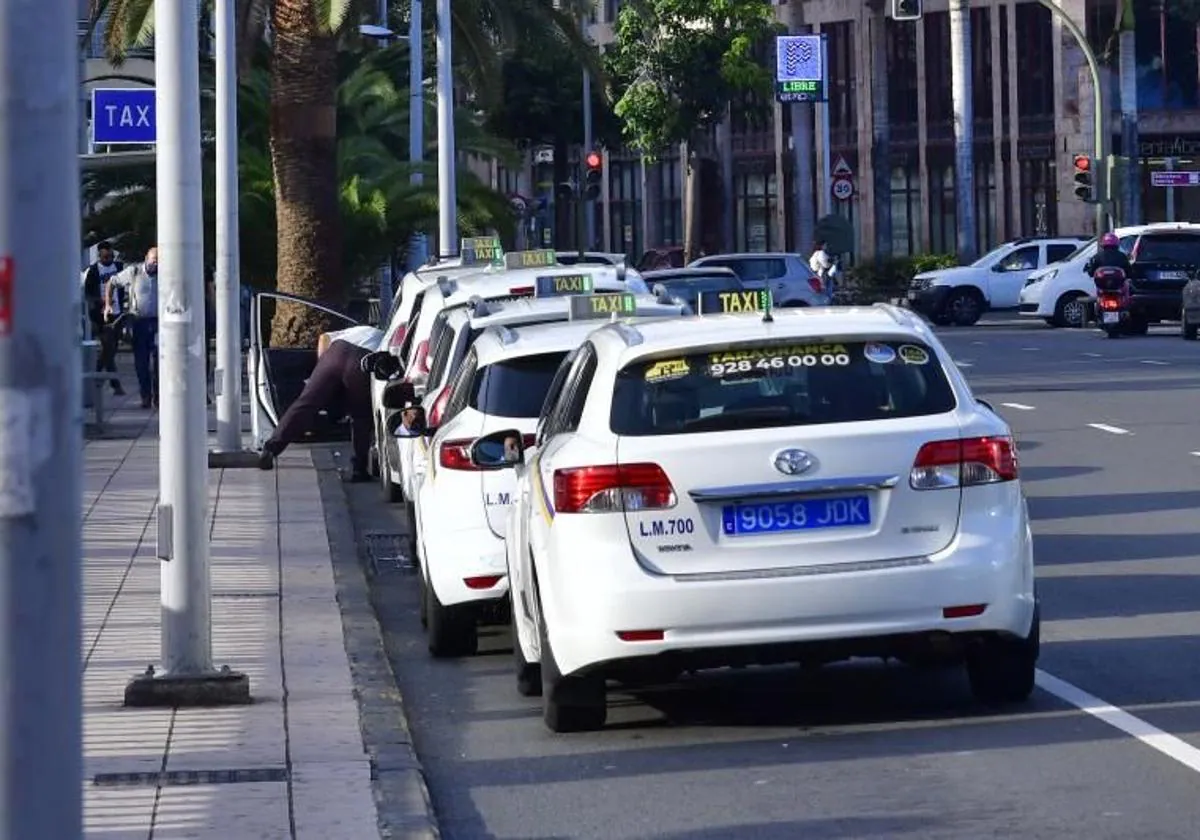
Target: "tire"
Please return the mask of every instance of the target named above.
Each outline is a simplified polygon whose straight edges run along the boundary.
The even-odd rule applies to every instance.
[[[1083,302],[1083,296],[1077,293],[1066,293],[1056,303],[1054,319],[1057,326],[1065,328],[1083,328],[1086,315],[1086,308]]]
[[[391,481],[387,470],[385,469],[376,447],[376,464],[377,472],[374,474],[379,478],[381,491],[383,498],[386,503],[392,504],[400,502],[403,498],[402,489],[399,485]]]
[[[1191,341],[1197,340],[1198,332],[1200,325],[1189,323],[1186,312],[1181,313],[1181,335],[1184,340]]]
[[[512,613],[511,631],[513,642],[514,665],[517,693],[524,697],[540,697],[543,689],[541,667],[540,663],[531,663],[526,660],[520,644],[517,627],[515,598]]]
[[[541,688],[543,704],[543,720],[548,729],[556,733],[594,731],[604,728],[607,716],[606,684],[603,677],[597,674],[562,676],[553,655],[541,610],[539,608],[539,628],[541,652]]]
[[[368,453],[368,474],[372,477],[376,478],[380,477],[381,471],[377,444],[372,444]]]
[[[967,673],[972,692],[977,699],[986,703],[1018,703],[1028,699],[1035,685],[1036,665],[1040,650],[1040,608],[1035,608],[1029,636],[1024,639],[996,636],[985,639],[967,653]]]
[[[1122,331],[1118,328],[1107,328],[1103,330],[1105,336],[1109,339],[1116,339],[1122,336]]]
[[[416,514],[414,504],[410,501],[404,501],[404,510],[407,529],[407,548],[412,558],[417,561],[421,560],[418,548],[418,538]]]
[[[1049,326],[1055,328],[1060,326],[1055,317],[1047,317],[1043,318],[1044,322]]]
[[[1132,318],[1126,325],[1126,335],[1143,336],[1147,335],[1150,325],[1148,321],[1142,318]]]
[[[419,617],[420,623],[423,629],[428,629],[428,603],[427,586],[424,579],[423,573],[419,572],[418,577],[419,596],[420,600],[419,609]]]
[[[459,658],[475,654],[478,649],[478,633],[474,614],[471,607],[465,605],[445,606],[441,604],[432,585],[427,584],[425,588],[427,617],[427,644],[430,654],[435,658]]]
[[[953,290],[944,305],[943,313],[953,325],[965,327],[971,326],[978,322],[985,309],[985,302],[983,296],[978,290],[971,288],[962,288]]]

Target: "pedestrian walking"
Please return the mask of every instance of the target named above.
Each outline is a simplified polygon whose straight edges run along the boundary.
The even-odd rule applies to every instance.
[[[300,395],[286,410],[272,436],[264,444],[259,460],[260,469],[271,470],[276,459],[292,443],[297,441],[310,430],[319,412],[335,405],[342,405],[351,421],[352,445],[353,452],[351,481],[370,481],[367,465],[373,431],[370,384],[370,375],[364,368],[363,359],[378,349],[384,335],[382,331],[368,326],[358,326],[335,332],[321,334],[317,349],[317,362]]]
[[[112,276],[105,288],[105,302],[104,313],[106,317],[113,317],[115,310],[115,298],[118,288],[126,291],[128,300],[125,315],[133,319],[131,328],[134,363],[143,408],[148,408],[158,403],[157,365],[152,377],[151,368],[152,354],[156,353],[156,343],[158,328],[158,255],[156,247],[150,247],[143,262],[129,266]]]
[[[116,357],[119,339],[118,326],[114,323],[121,310],[122,296],[115,298],[115,315],[105,316],[106,291],[109,280],[124,268],[123,263],[117,260],[111,242],[103,241],[97,244],[98,259],[89,266],[84,275],[83,292],[93,336],[99,341],[99,351],[95,371],[116,373]],[[109,382],[114,395],[121,396],[125,393],[119,379],[114,375]]]
[[[829,292],[829,281],[835,262],[826,249],[827,243],[818,240],[815,244],[809,263],[810,269],[819,280],[823,291]]]

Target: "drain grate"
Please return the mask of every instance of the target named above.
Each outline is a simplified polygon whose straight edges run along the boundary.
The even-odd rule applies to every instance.
[[[410,574],[415,572],[417,568],[413,558],[408,554],[408,537],[404,534],[384,532],[367,532],[362,535],[365,549],[373,570],[377,573],[384,571],[402,572]]]
[[[288,782],[288,770],[282,767],[205,770],[184,770],[157,772],[103,773],[93,776],[92,785],[98,787],[144,787],[206,785],[273,782]]]

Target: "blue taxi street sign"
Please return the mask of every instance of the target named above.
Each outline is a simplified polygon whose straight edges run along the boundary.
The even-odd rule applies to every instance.
[[[616,292],[586,295],[573,295],[569,301],[569,320],[585,320],[631,316],[636,315],[636,299],[633,294]]]
[[[502,265],[504,261],[502,245],[499,239],[495,237],[476,237],[461,239],[460,250],[461,264],[465,266],[486,265]]]
[[[537,268],[551,267],[557,265],[557,257],[554,249],[540,249],[527,251],[511,252],[504,255],[504,261],[506,269]]]
[[[769,311],[771,307],[771,294],[769,290],[746,290],[724,291],[718,290],[701,292],[698,298],[697,314],[725,314],[758,313]]]
[[[156,143],[156,112],[154,88],[124,88],[120,89],[93,89],[92,94],[92,143],[110,145],[132,144],[143,145]]]
[[[550,297],[570,295],[590,294],[593,290],[594,284],[590,274],[564,274],[558,275],[538,276],[535,281],[535,297]]]
[[[828,102],[825,52],[827,48],[827,34],[810,35],[782,35],[776,37],[776,99],[780,102]]]

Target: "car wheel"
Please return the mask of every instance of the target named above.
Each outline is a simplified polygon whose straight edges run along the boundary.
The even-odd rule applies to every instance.
[[[405,517],[407,529],[407,548],[411,557],[414,561],[419,562],[420,558],[418,550],[418,537],[415,507],[412,502],[405,501],[404,506]]]
[[[983,297],[977,290],[968,288],[954,290],[946,301],[944,308],[944,314],[956,326],[971,326],[978,322],[983,312],[985,304]]]
[[[562,676],[553,655],[541,610],[539,609],[539,629],[541,652],[541,688],[543,703],[543,720],[548,729],[556,733],[591,731],[603,728],[607,715],[606,683],[603,677],[597,674]]]
[[[1023,639],[1000,636],[994,636],[983,639],[967,653],[967,672],[972,693],[978,700],[988,703],[1011,703],[1026,701],[1034,689],[1037,661],[1040,650],[1040,608],[1035,607],[1032,623],[1028,637]]]
[[[514,664],[517,692],[523,697],[538,697],[542,695],[542,676],[540,663],[531,663],[526,660],[520,641],[517,624],[516,608],[515,603],[512,612],[512,626],[511,633],[513,641]]]
[[[436,658],[455,658],[473,655],[478,650],[478,635],[476,622],[472,607],[465,605],[444,606],[439,600],[433,586],[427,583],[425,588],[427,607],[427,644],[430,654]]]
[[[372,444],[368,453],[368,474],[372,477],[379,477],[381,472],[377,445]]]
[[[1190,323],[1185,312],[1181,313],[1181,335],[1184,340],[1193,341],[1197,340],[1199,325]]]
[[[383,459],[379,457],[377,448],[376,465],[377,471],[375,474],[379,479],[382,494],[385,502],[390,504],[402,501],[402,488],[391,480],[390,475],[390,471],[384,466]]]
[[[1051,317],[1042,318],[1046,324],[1051,327],[1058,327],[1059,325],[1055,317]]]
[[[1075,293],[1068,293],[1060,298],[1056,304],[1054,320],[1058,326],[1068,328],[1081,328],[1085,325],[1086,313],[1086,306],[1082,295]]]
[[[1150,325],[1148,321],[1142,318],[1132,318],[1126,325],[1126,332],[1130,335],[1142,336],[1147,335]]]
[[[428,603],[427,586],[425,582],[423,573],[418,569],[418,582],[420,603],[419,604],[419,619],[423,629],[428,629]]]

